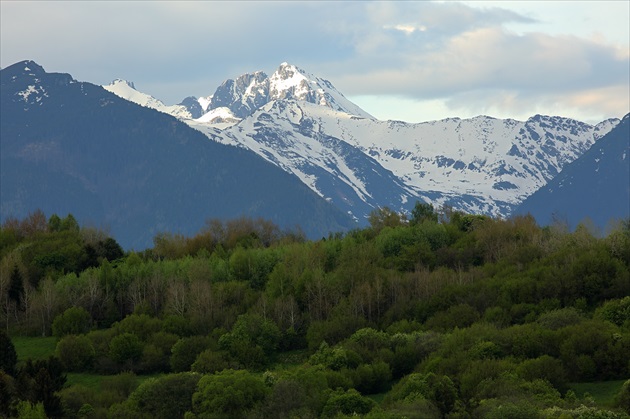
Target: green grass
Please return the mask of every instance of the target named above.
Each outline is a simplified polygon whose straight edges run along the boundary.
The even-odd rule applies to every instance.
[[[606,406],[610,407],[613,406],[615,397],[619,392],[623,383],[627,380],[616,380],[614,381],[595,382],[585,383],[576,383],[570,384],[570,388],[573,389],[577,396],[581,398],[586,393],[590,394],[598,405]]]
[[[66,386],[80,385],[97,391],[101,389],[101,384],[103,380],[108,377],[115,377],[111,375],[101,375],[90,373],[66,373],[67,379]],[[138,385],[147,380],[151,378],[156,378],[166,375],[163,373],[154,373],[156,374],[142,375],[137,375],[136,378]]]
[[[12,337],[11,340],[13,342],[18,357],[18,361],[23,361],[29,358],[36,359],[45,359],[54,354],[56,348],[57,340],[55,337]]]
[[[102,380],[105,376],[101,375],[86,373],[66,373],[67,379],[66,386],[81,385],[96,390],[100,389],[100,385]]]
[[[366,397],[371,399],[377,403],[379,405],[381,405],[383,401],[383,400],[387,394],[387,392],[383,392],[385,393],[380,393],[376,394],[368,395]]]
[[[273,370],[278,370],[289,369],[293,367],[299,366],[305,363],[308,359],[310,355],[310,351],[306,349],[301,350],[295,350],[286,352],[282,352],[278,353],[276,359],[271,368]]]

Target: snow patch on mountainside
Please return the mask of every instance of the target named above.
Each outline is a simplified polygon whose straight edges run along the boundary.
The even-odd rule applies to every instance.
[[[179,105],[166,105],[159,100],[149,95],[136,90],[133,83],[119,79],[115,79],[111,84],[102,86],[103,88],[120,97],[140,105],[160,111],[182,119],[192,119],[192,115],[185,106]]]
[[[512,208],[558,174],[564,166],[577,158],[617,124],[618,120],[608,120],[594,126],[566,118],[536,115],[527,121],[504,120],[483,116],[468,119],[450,118],[444,120],[413,124],[399,121],[380,121],[358,117],[308,102],[279,100],[269,103],[239,123],[223,131],[213,131],[213,140],[247,148],[298,177],[321,196],[332,199],[330,191],[313,179],[314,167],[323,170],[350,186],[359,199],[370,203],[373,187],[367,179],[353,175],[352,170],[344,163],[347,157],[330,147],[322,138],[357,149],[397,177],[406,191],[395,209],[400,210],[408,200],[420,199],[439,205],[447,204],[464,211],[507,216]]]
[[[195,120],[200,123],[209,123],[222,128],[226,128],[235,124],[239,122],[241,119],[234,116],[234,115],[230,109],[226,107],[219,107],[221,108],[212,109]]]

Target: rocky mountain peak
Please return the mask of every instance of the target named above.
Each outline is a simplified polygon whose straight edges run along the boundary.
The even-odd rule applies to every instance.
[[[330,108],[334,110],[363,117],[372,118],[371,116],[348,100],[328,81],[314,76],[292,64],[283,62],[271,76],[267,76],[263,71],[243,74],[235,79],[228,79],[219,86],[212,97],[211,102],[207,109],[228,108],[234,116],[242,119],[251,115],[258,109],[268,103],[275,100],[292,100],[305,101]]]
[[[110,84],[110,86],[123,85],[125,85],[130,88],[136,90],[135,86],[133,82],[122,79],[116,78],[118,79],[114,79]]]

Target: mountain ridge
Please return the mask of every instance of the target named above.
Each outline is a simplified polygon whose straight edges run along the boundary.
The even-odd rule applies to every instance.
[[[611,221],[629,219],[630,215],[630,114],[627,114],[618,125],[576,160],[568,164],[561,173],[522,202],[515,210],[515,214],[532,214],[541,225],[547,225],[557,221],[565,222],[570,229],[576,228],[577,224],[590,219],[599,230],[604,231]]]
[[[448,205],[462,211],[507,217],[520,202],[559,173],[565,165],[576,159],[616,125],[620,120],[612,118],[593,125],[557,116],[534,115],[525,121],[494,118],[482,115],[472,118],[449,118],[421,123],[408,123],[401,121],[379,121],[370,116],[353,114],[350,106],[340,109],[320,103],[306,84],[295,83],[295,79],[322,80],[284,62],[270,78],[261,71],[226,80],[217,90],[221,100],[215,98],[217,93],[204,99],[208,112],[199,118],[185,120],[189,125],[205,133],[212,140],[250,149],[272,163],[297,176],[315,192],[352,214],[355,219],[364,220],[371,209],[384,206],[403,212],[409,211],[409,203],[418,200],[432,203],[437,206]],[[330,162],[335,161],[343,166],[346,156],[326,149],[317,154],[311,146],[319,141],[314,137],[334,139],[335,144],[343,143],[363,152],[366,167],[376,162],[380,179],[393,176],[388,187],[371,187],[363,174],[348,174],[347,165],[334,176]],[[293,80],[288,95],[276,95],[270,101],[269,84],[272,79]],[[317,129],[305,130],[304,123],[295,119],[297,115],[309,124]],[[339,187],[349,186],[343,198],[339,197]],[[302,86],[303,90],[297,96],[295,86]],[[280,101],[289,104],[282,107],[276,106]],[[390,189],[392,193],[384,195],[384,189]],[[318,179],[318,173],[328,179]]]
[[[47,73],[25,60],[0,70],[2,117],[0,144],[0,218],[22,217],[39,208],[48,215],[72,213],[81,224],[109,227],[113,236],[126,248],[142,249],[150,246],[155,235],[164,232],[192,235],[200,229],[208,218],[230,219],[245,216],[266,218],[286,230],[298,226],[309,238],[319,238],[332,232],[345,231],[354,227],[355,223],[338,209],[323,200],[291,175],[267,163],[257,155],[241,148],[227,147],[212,141],[173,116],[133,103],[90,83],[76,81],[66,73]]]

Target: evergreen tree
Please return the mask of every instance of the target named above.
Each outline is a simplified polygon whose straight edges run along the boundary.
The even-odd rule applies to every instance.
[[[9,375],[13,376],[15,373],[15,366],[17,362],[17,354],[14,346],[10,338],[2,331],[0,331],[0,370],[2,370]]]
[[[16,307],[20,308],[21,304],[21,300],[24,290],[23,278],[19,268],[15,263],[10,276],[10,282],[8,294],[10,299],[16,303]]]

